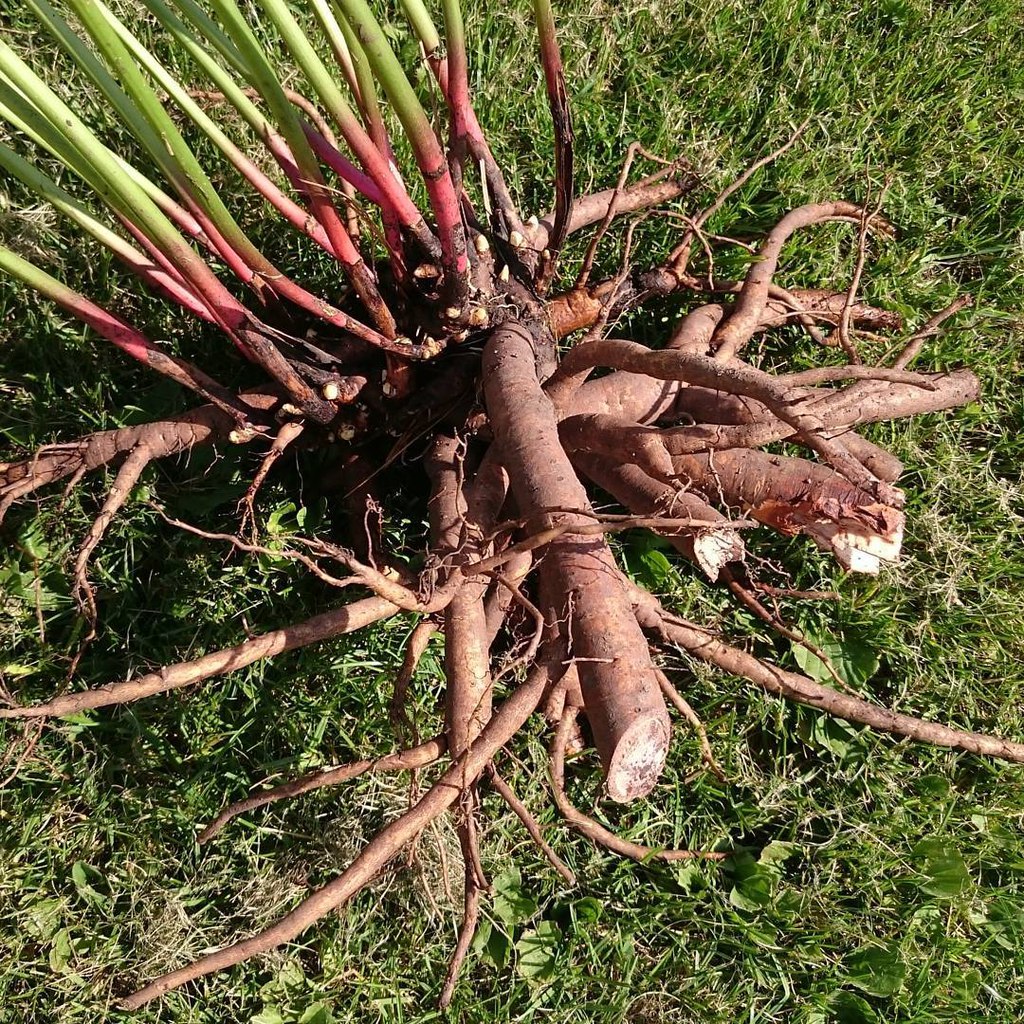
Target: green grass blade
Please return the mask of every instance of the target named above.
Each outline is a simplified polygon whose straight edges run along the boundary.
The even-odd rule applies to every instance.
[[[242,230],[220,197],[208,176],[140,69],[116,28],[120,23],[110,10],[98,0],[68,0],[69,5],[78,17],[95,44],[117,74],[138,112],[128,125],[168,181],[189,207],[208,218],[230,248],[251,266],[263,261],[261,255]],[[140,45],[138,57],[146,65],[155,65],[147,51]],[[46,0],[29,0],[38,4]]]

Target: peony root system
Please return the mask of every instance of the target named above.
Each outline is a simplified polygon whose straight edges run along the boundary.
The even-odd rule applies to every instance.
[[[347,869],[266,930],[149,982],[122,1002],[129,1009],[294,939],[360,891],[442,814],[455,815],[465,865],[465,914],[441,1002],[450,1000],[488,888],[479,848],[480,791],[496,790],[566,881],[574,877],[498,770],[502,752],[537,712],[551,733],[549,776],[553,799],[568,826],[615,853],[634,859],[726,858],[729,850],[653,850],[621,839],[572,805],[565,790],[566,753],[593,743],[610,800],[651,799],[670,749],[674,713],[699,732],[707,767],[719,770],[698,718],[659,665],[661,651],[676,650],[774,695],[894,735],[1024,764],[1024,745],[902,714],[764,662],[698,624],[683,621],[625,575],[610,537],[639,528],[664,536],[695,573],[720,584],[783,630],[746,582],[745,562],[764,530],[805,537],[854,572],[876,574],[899,560],[905,518],[900,461],[859,432],[867,424],[953,409],[976,398],[979,384],[970,371],[916,372],[908,367],[944,314],[901,342],[889,366],[862,363],[855,342],[865,333],[900,336],[900,317],[859,300],[854,289],[787,288],[778,278],[786,240],[823,222],[841,222],[884,237],[894,230],[880,215],[840,200],[794,208],[762,237],[743,280],[716,279],[706,221],[726,207],[731,188],[702,211],[693,200],[699,182],[683,161],[630,185],[628,162],[615,188],[582,197],[573,195],[571,125],[549,7],[537,3],[541,53],[556,132],[555,210],[547,217],[523,217],[505,185],[470,106],[458,4],[446,5],[447,52],[422,39],[451,123],[447,150],[403,90],[368,7],[349,1],[341,5],[409,139],[431,202],[426,215],[416,209],[389,163],[388,136],[360,64],[351,74],[358,111],[338,101],[292,33],[285,4],[265,6],[320,97],[307,121],[298,98],[269,86],[255,44],[221,11],[255,84],[232,101],[257,123],[273,122],[262,137],[291,185],[288,195],[236,152],[236,164],[278,212],[338,261],[352,288],[344,310],[320,302],[235,235],[187,174],[167,209],[185,249],[163,238],[156,213],[130,220],[123,196],[113,203],[124,227],[154,259],[135,263],[152,286],[226,333],[240,353],[265,372],[265,387],[233,395],[186,363],[162,364],[140,340],[40,279],[27,282],[87,319],[96,332],[208,399],[179,417],[55,444],[0,467],[0,516],[40,489],[111,466],[117,475],[74,564],[76,592],[91,623],[103,609],[88,582],[90,556],[148,463],[212,444],[250,445],[259,452],[235,534],[194,531],[243,553],[258,554],[258,490],[286,449],[330,448],[338,458],[351,534],[291,537],[285,554],[332,588],[357,587],[364,595],[314,618],[256,635],[230,648],[110,685],[0,709],[0,719],[43,719],[144,699],[219,679],[238,668],[406,614],[418,619],[393,696],[396,726],[412,743],[387,756],[298,778],[227,807],[198,837],[207,843],[241,814],[367,773],[410,771],[444,763],[433,784],[364,847]],[[421,450],[427,545],[418,575],[397,570],[373,518],[394,463],[396,435]],[[629,222],[619,273],[593,281],[596,246],[618,217],[655,216],[669,203],[686,211],[679,245],[659,263],[636,268]],[[441,734],[422,743],[408,736],[403,694],[433,633],[444,637],[445,704]],[[763,368],[750,343],[769,333],[791,342],[797,329],[813,340],[824,362],[816,368]],[[652,302],[684,311],[656,346],[613,336],[615,320]],[[295,330],[273,329],[220,285],[204,260],[211,255],[295,321]],[[575,284],[558,291],[566,242],[589,230],[592,241]],[[378,207],[387,258],[362,256],[367,204]],[[205,117],[232,95],[223,81],[215,92],[182,96]],[[46,103],[9,58],[0,69],[41,110]],[[472,197],[461,175],[484,170],[485,202]],[[106,57],[119,61],[127,44],[117,35]],[[329,172],[348,183],[344,193],[324,185]],[[343,140],[331,136],[318,107],[335,122]],[[188,159],[174,138],[167,145],[183,166]]]

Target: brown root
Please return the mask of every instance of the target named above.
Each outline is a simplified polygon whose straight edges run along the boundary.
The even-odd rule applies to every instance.
[[[274,465],[291,445],[303,434],[304,426],[301,422],[289,421],[282,424],[272,442],[270,449],[264,457],[256,474],[242,499],[240,507],[242,513],[239,531],[243,534],[247,533],[247,528],[251,525],[255,536],[255,522],[254,501],[261,487]]]
[[[235,646],[149,673],[137,678],[82,692],[67,694],[42,704],[0,709],[0,718],[33,718],[60,717],[91,709],[127,703],[208,680],[273,656],[343,634],[356,631],[398,612],[398,607],[379,597],[371,597],[330,611],[296,624],[255,637]]]
[[[474,873],[467,863],[465,878],[464,909],[455,946],[451,955],[444,983],[438,1001],[439,1009],[444,1010],[449,1006],[454,995],[461,969],[467,956],[478,926],[482,896],[484,891],[477,881]]]
[[[464,865],[464,908],[440,1003],[450,1004],[489,890],[480,848],[482,787],[489,781],[557,873],[571,886],[577,880],[493,762],[539,709],[553,728],[549,759],[554,803],[570,827],[613,853],[638,861],[725,860],[724,851],[663,850],[625,840],[574,806],[566,792],[565,757],[585,750],[584,718],[602,766],[606,795],[621,803],[652,793],[669,755],[673,706],[694,729],[706,768],[725,782],[700,717],[654,661],[658,645],[670,645],[773,694],[894,735],[1024,763],[1024,745],[916,719],[768,664],[671,613],[623,574],[607,535],[642,528],[654,531],[782,635],[816,654],[843,685],[824,653],[770,610],[770,596],[827,597],[751,584],[743,530],[764,524],[780,532],[808,536],[850,569],[872,573],[899,557],[904,521],[900,460],[856,431],[863,424],[952,408],[977,397],[979,382],[969,371],[921,374],[906,369],[927,339],[967,302],[960,299],[911,335],[891,366],[864,365],[856,346],[901,326],[899,316],[857,300],[868,230],[891,231],[880,215],[843,201],[801,207],[785,215],[760,244],[704,231],[708,221],[762,160],[695,215],[671,213],[686,226],[682,241],[666,264],[638,272],[629,263],[635,221],[629,222],[618,274],[591,284],[598,246],[614,218],[679,197],[696,183],[688,169],[677,164],[628,187],[634,144],[614,188],[572,202],[570,134],[560,122],[557,216],[522,223],[486,145],[466,138],[448,174],[482,163],[486,208],[479,219],[467,194],[461,208],[470,243],[466,276],[455,281],[425,220],[407,228],[422,250],[405,249],[397,223],[383,223],[393,276],[380,294],[370,268],[360,262],[359,279],[372,290],[368,310],[388,338],[275,335],[286,355],[260,335],[262,362],[298,399],[266,389],[238,396],[244,416],[228,402],[203,407],[164,422],[98,433],[0,467],[0,519],[15,501],[64,478],[74,487],[91,469],[117,465],[117,475],[75,561],[75,590],[91,621],[97,612],[87,576],[89,558],[149,462],[200,445],[268,438],[269,447],[241,503],[243,534],[253,520],[254,498],[277,460],[302,437],[301,452],[340,441],[316,466],[342,482],[351,537],[295,536],[274,547],[165,517],[168,522],[245,554],[289,559],[332,588],[365,587],[375,595],[217,652],[93,690],[60,696],[36,706],[0,707],[0,719],[23,719],[29,750],[45,719],[128,702],[202,682],[278,654],[360,629],[403,610],[415,614],[392,697],[392,720],[412,745],[385,756],[310,773],[229,803],[197,837],[206,844],[238,815],[373,772],[412,771],[408,811],[369,840],[347,869],[270,927],[155,980],[123,1001],[132,1010],[181,985],[287,943],[349,900],[449,812],[453,815]],[[773,279],[786,241],[795,231],[831,219],[860,226],[855,280],[846,289],[785,289]],[[429,538],[415,560],[389,550],[382,507],[400,466],[427,469]],[[821,346],[840,345],[851,363],[771,373],[739,358],[755,334],[797,322]],[[405,708],[408,686],[434,633],[443,635],[444,723],[442,735],[421,744]],[[660,349],[603,336],[613,316],[667,295],[686,309]],[[598,223],[573,289],[543,303],[566,234]],[[714,244],[739,245],[754,257],[742,282],[716,278]],[[414,773],[444,757],[447,763],[425,793]],[[610,496],[624,511],[595,510],[588,484]],[[761,450],[779,442],[802,447],[806,459]],[[397,322],[380,295],[404,292]],[[586,329],[559,361],[555,340]],[[349,229],[358,234],[358,210],[348,190]],[[699,274],[688,267],[693,246],[707,260]],[[427,57],[441,82],[447,58]]]
[[[489,769],[490,781],[494,788],[520,820],[533,840],[555,871],[571,886],[576,886],[576,876],[555,852],[544,838],[540,826],[535,818],[492,764]]]
[[[901,510],[877,501],[828,468],[809,461],[747,449],[732,449],[705,455],[679,455],[674,461],[678,475],[701,493],[728,506],[742,508],[749,516],[785,534],[804,534],[833,555],[847,569],[877,575],[883,563],[897,561],[902,543],[904,520]]]
[[[614,201],[614,216],[635,213],[667,203],[684,195],[697,186],[698,180],[685,162],[679,162],[625,189],[610,188],[575,200],[568,220],[567,233],[571,235],[600,222],[607,217]],[[554,213],[540,219],[539,224],[527,235],[531,246],[539,251],[545,249],[554,221]]]
[[[837,219],[863,221],[872,229],[892,233],[891,225],[876,215],[865,218],[864,211],[853,204],[842,202],[807,205],[793,210],[779,221],[766,238],[744,282],[731,315],[717,331],[712,341],[718,359],[728,360],[744,346],[763,320],[769,296],[769,290],[784,243],[795,231],[814,224]]]
[[[545,668],[538,668],[497,710],[477,740],[434,784],[411,809],[376,835],[341,875],[315,892],[281,920],[257,935],[205,956],[152,982],[122,1001],[122,1009],[134,1010],[169,991],[205,975],[239,963],[292,940],[325,915],[348,901],[385,867],[405,845],[461,797],[464,780],[478,777],[500,748],[515,735],[540,702],[549,684],[549,677]]]
[[[654,479],[637,467],[624,463],[613,463],[602,458],[574,452],[572,463],[591,480],[610,494],[628,510],[638,515],[688,516],[709,522],[721,521],[721,527],[707,527],[671,537],[671,543],[684,556],[698,565],[712,581],[717,579],[724,566],[733,561],[742,561],[745,555],[745,546],[740,533],[729,524],[725,517],[697,494]]]
[[[571,826],[596,844],[604,847],[616,854],[642,863],[652,860],[671,862],[696,859],[725,860],[729,853],[713,851],[698,851],[675,849],[668,850],[644,846],[622,838],[582,812],[572,804],[565,791],[565,750],[578,713],[578,708],[566,706],[552,741],[550,755],[550,769],[553,797],[560,812]]]
[[[697,734],[703,760],[711,772],[723,783],[728,782],[725,775],[714,756],[707,733],[702,721],[692,707],[672,684],[665,673],[660,668],[656,672],[659,683],[665,696],[691,726]]]
[[[312,772],[299,778],[253,795],[229,805],[208,825],[198,834],[197,841],[201,846],[214,838],[236,817],[272,803],[298,796],[321,788],[340,784],[366,774],[413,770],[425,767],[441,758],[447,750],[447,743],[444,737],[436,737],[417,746],[372,760],[363,760],[335,768]]]
[[[656,634],[666,643],[676,646],[732,675],[744,678],[770,693],[826,712],[841,719],[901,737],[1024,764],[1024,744],[981,733],[960,730],[890,710],[849,694],[840,693],[797,673],[776,668],[737,648],[720,641],[710,634],[683,623],[664,612],[657,600],[645,592],[635,589],[636,613],[642,625]]]
[[[549,547],[541,572],[541,599],[552,633],[577,665],[586,711],[604,764],[609,795],[624,802],[648,792],[656,782],[667,754],[670,733],[667,712],[654,676],[646,641],[630,627],[619,573],[604,539],[575,538],[570,534]],[[484,383],[488,412],[520,511],[535,529],[582,522],[582,518],[552,514],[550,508],[588,508],[588,500],[559,441],[553,406],[541,390],[534,368],[534,341],[524,327],[499,328],[493,334],[484,355]]]
[[[76,559],[74,573],[74,592],[80,608],[84,610],[92,628],[95,629],[97,614],[94,592],[88,580],[88,566],[92,553],[99,544],[117,512],[127,499],[152,457],[151,451],[144,445],[132,450],[122,464],[109,491],[100,513],[94,521],[86,538],[81,545]]]
[[[395,680],[390,709],[391,720],[399,730],[414,738],[416,737],[415,727],[406,709],[408,690],[420,661],[428,646],[431,639],[439,629],[437,625],[432,619],[423,619],[414,627],[407,641],[402,664]]]
[[[0,464],[0,521],[15,502],[49,484],[68,477],[78,478],[139,449],[149,450],[151,460],[168,457],[201,445],[227,439],[236,426],[236,420],[216,406],[206,405],[168,420],[94,433],[74,441],[44,446],[30,458],[19,462]],[[281,401],[278,395],[268,391],[244,392],[240,398],[255,414],[264,413]],[[238,442],[256,437],[256,431],[245,435],[237,434]]]

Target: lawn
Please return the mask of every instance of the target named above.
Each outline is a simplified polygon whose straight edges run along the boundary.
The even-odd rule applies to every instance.
[[[727,782],[702,770],[695,738],[679,727],[665,778],[649,799],[624,808],[600,802],[598,814],[637,842],[735,849],[724,865],[644,866],[615,859],[559,826],[546,791],[544,727],[537,720],[503,764],[579,880],[571,889],[549,870],[515,819],[492,796],[485,799],[484,860],[497,892],[448,1016],[434,1008],[459,920],[462,864],[450,825],[423,834],[411,862],[404,861],[295,945],[201,982],[129,1018],[112,1007],[129,985],[266,925],[343,867],[365,840],[407,806],[408,777],[367,778],[242,818],[206,849],[195,844],[198,827],[256,783],[391,750],[388,691],[412,622],[401,616],[364,633],[254,666],[202,687],[53,723],[0,794],[0,1024],[116,1021],[263,1024],[456,1021],[655,1022],[1016,1022],[1024,1004],[1024,769],[879,736],[779,702],[676,655],[665,662],[705,722]],[[877,579],[850,576],[809,545],[758,536],[756,551],[797,586],[838,590],[839,602],[787,604],[786,615],[840,658],[852,688],[904,712],[1024,739],[1024,502],[1020,470],[1024,450],[1024,21],[1014,0],[949,5],[897,0],[874,4],[628,2],[557,5],[576,129],[579,191],[613,185],[629,140],[667,157],[689,156],[707,181],[702,201],[809,118],[803,139],[741,190],[710,227],[741,239],[768,228],[789,208],[817,199],[877,200],[900,229],[897,240],[872,251],[863,292],[916,326],[964,292],[975,300],[925,351],[918,368],[972,367],[983,381],[982,401],[957,412],[875,427],[871,435],[905,460],[909,526],[903,562]],[[101,628],[70,686],[97,685],[233,643],[338,602],[291,566],[238,556],[167,526],[149,502],[212,529],[228,529],[253,465],[245,454],[218,452],[152,468],[100,549],[91,575],[100,592]],[[0,461],[92,430],[147,420],[188,406],[175,387],[126,364],[62,316],[0,279]],[[83,632],[70,595],[68,564],[103,495],[102,479],[16,507],[0,529],[0,683],[29,701],[61,688]],[[526,4],[466,4],[477,112],[525,210],[538,213],[550,205],[551,132]],[[187,355],[214,345],[120,278],[119,270],[13,185],[0,192],[0,238],[44,258],[72,285],[125,311]],[[802,654],[642,537],[620,546],[629,569],[688,615],[791,667]],[[844,225],[804,232],[785,250],[786,283],[816,286],[850,279],[857,235]],[[267,527],[283,532],[333,515],[332,495],[314,460],[269,484],[259,506]],[[92,119],[100,116],[24,13],[5,14],[7,38],[47,67]],[[328,267],[252,208],[244,222],[277,259],[313,280]],[[415,712],[426,736],[439,720],[440,651],[432,647],[414,679]],[[394,494],[388,532],[399,554],[422,532],[415,487]],[[641,226],[640,252],[654,259],[670,245],[679,223],[652,217]],[[594,759],[572,765],[572,793],[586,807],[600,796]],[[634,336],[657,339],[679,304],[633,318]],[[4,722],[0,739],[12,770],[21,729]],[[720,270],[740,272],[746,255],[738,248]],[[403,28],[395,37],[410,61],[416,50]],[[224,196],[242,192],[226,175]]]

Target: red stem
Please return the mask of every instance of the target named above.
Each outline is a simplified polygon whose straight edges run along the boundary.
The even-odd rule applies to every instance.
[[[128,219],[119,215],[118,219],[122,225],[145,251],[153,263],[124,260],[126,264],[146,285],[157,293],[177,303],[198,317],[210,323],[213,319],[207,308],[186,283],[174,266],[154,244]]]

